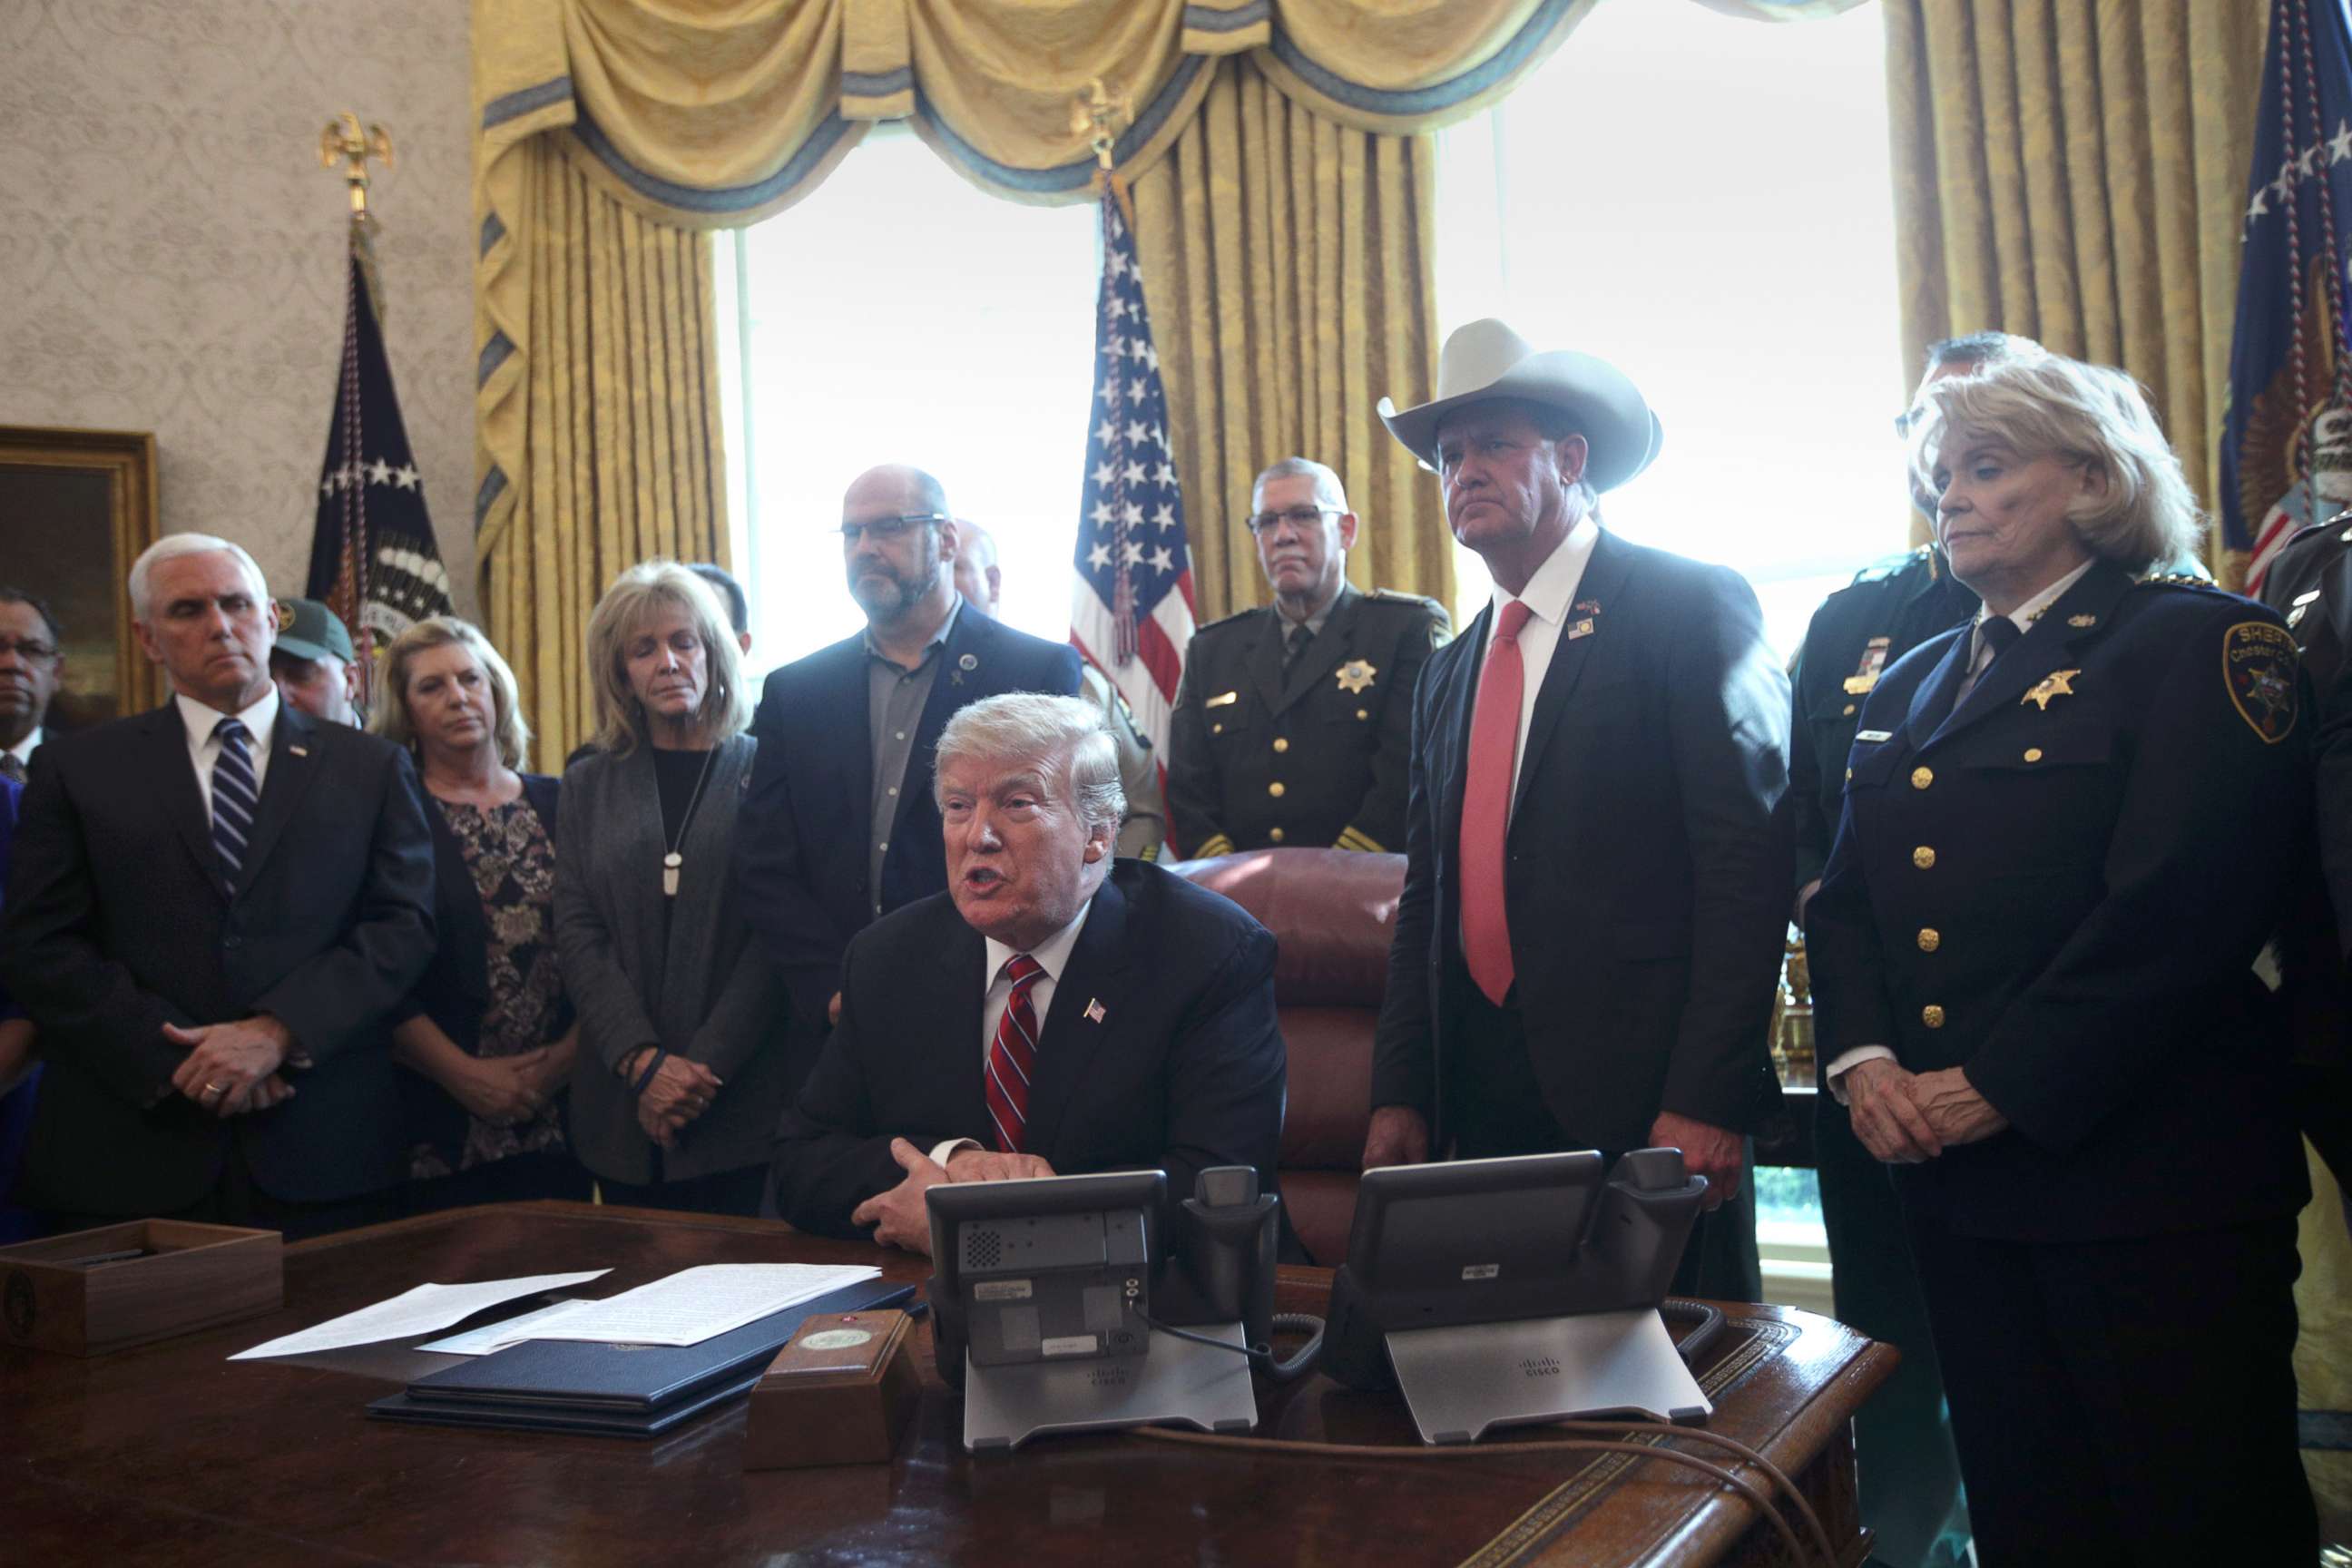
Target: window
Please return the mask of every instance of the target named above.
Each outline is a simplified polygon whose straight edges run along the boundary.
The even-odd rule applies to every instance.
[[[771,668],[853,633],[864,621],[845,586],[837,529],[842,492],[857,474],[878,462],[908,461],[940,478],[957,513],[988,526],[999,544],[1007,622],[1057,642],[1068,636],[1071,560],[1089,416],[1098,247],[1092,205],[1040,209],[979,191],[901,126],[878,126],[813,195],[772,219],[719,239],[719,323],[735,558],[751,600],[756,665]]]
[[[1662,417],[1665,441],[1652,470],[1603,499],[1603,516],[1624,537],[1738,568],[1759,591],[1770,638],[1784,658],[1794,652],[1814,607],[1863,564],[1902,548],[1907,500],[1892,422],[1916,373],[1900,363],[1882,26],[1877,6],[1804,24],[1767,25],[1723,16],[1694,5],[1609,0],[1579,26],[1557,55],[1497,110],[1440,134],[1435,274],[1443,324],[1499,315],[1539,346],[1578,347],[1612,361],[1633,376]],[[1489,591],[1481,563],[1463,551],[1459,611],[1474,614]]]

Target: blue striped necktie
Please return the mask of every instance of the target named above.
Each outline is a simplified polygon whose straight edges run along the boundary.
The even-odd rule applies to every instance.
[[[247,742],[249,732],[241,721],[232,717],[220,720],[214,731],[221,745],[212,773],[212,837],[227,884],[233,891],[253,826],[257,797],[257,787]]]

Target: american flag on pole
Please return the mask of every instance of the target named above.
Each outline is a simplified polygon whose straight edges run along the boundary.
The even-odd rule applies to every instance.
[[[372,250],[363,219],[354,219],[351,239],[346,324],[332,415],[322,464],[306,595],[329,605],[358,637],[364,664],[373,670],[373,654],[422,618],[455,613],[450,580],[444,567],[395,395],[382,335]]]
[[[2344,0],[2273,0],[2242,240],[2241,279],[2221,455],[2221,522],[2225,545],[2248,554],[2244,591],[2256,594],[2276,555],[2302,527],[2326,521],[2352,500],[2352,356],[2347,356],[2345,258],[2352,249],[2352,23]]]
[[[1094,398],[1075,559],[1071,641],[1112,680],[1160,755],[1166,755],[1171,704],[1194,624],[1194,600],[1181,491],[1168,434],[1166,400],[1147,315],[1132,232],[1115,195],[1106,190],[1101,204],[1104,263],[1099,288]]]

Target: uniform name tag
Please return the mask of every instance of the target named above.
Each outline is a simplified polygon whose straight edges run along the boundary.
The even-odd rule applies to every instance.
[[[1857,742],[1869,742],[1874,743],[1886,742],[1892,738],[1892,732],[1885,731],[1858,731],[1854,738]]]
[[[1203,701],[1203,708],[1214,708],[1233,704],[1238,701],[1238,690],[1230,690],[1224,693],[1211,697]]]

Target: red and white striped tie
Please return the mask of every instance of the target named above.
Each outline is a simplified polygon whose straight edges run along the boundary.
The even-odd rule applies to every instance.
[[[1037,1048],[1037,1025],[1030,1001],[1030,989],[1045,973],[1041,963],[1024,952],[1008,959],[1004,971],[1012,979],[1012,991],[988,1052],[984,1092],[1001,1152],[1024,1152],[1026,1108]]]

